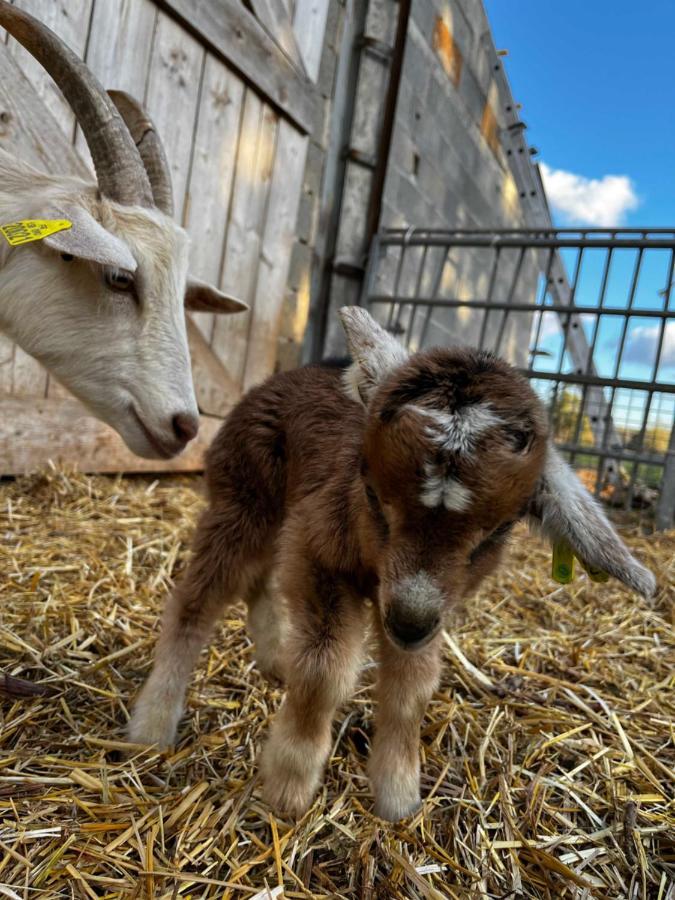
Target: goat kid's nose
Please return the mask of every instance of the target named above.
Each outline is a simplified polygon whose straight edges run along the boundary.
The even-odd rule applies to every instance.
[[[197,436],[199,428],[199,417],[192,413],[182,412],[173,416],[172,423],[174,433],[177,439],[185,444]]]
[[[426,643],[435,633],[440,623],[440,618],[437,614],[429,618],[407,617],[391,609],[386,621],[387,629],[395,642],[406,649],[415,649]]]

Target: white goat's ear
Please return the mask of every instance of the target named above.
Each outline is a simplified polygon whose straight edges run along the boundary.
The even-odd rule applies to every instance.
[[[43,243],[54,251],[105,266],[112,267],[134,273],[137,268],[137,263],[126,243],[103,227],[90,213],[78,206],[49,210],[48,218],[68,219],[73,224],[70,229],[58,232],[43,239]]]
[[[572,469],[549,442],[545,470],[528,510],[530,522],[536,529],[541,531],[553,542],[563,539],[570,544],[576,556],[584,563],[609,573],[644,596],[649,597],[654,593],[656,586],[654,575],[633,557],[604,514],[599,505],[581,483]]]
[[[364,308],[353,306],[340,308],[339,315],[346,335],[348,349],[353,362],[345,372],[343,380],[344,388],[350,397],[365,405],[369,403],[379,384],[397,368],[406,362],[410,356],[402,345],[379,325]]]
[[[185,307],[188,311],[218,313],[234,313],[246,311],[250,308],[246,303],[222,292],[194,277],[189,276],[185,293]]]

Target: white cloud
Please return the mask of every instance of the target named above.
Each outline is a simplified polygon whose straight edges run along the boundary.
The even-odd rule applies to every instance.
[[[624,352],[624,359],[629,362],[646,364],[652,366],[655,359],[661,325],[640,325],[629,331]],[[666,324],[660,360],[660,367],[670,367],[675,366],[675,322],[670,321]]]
[[[538,317],[533,317],[533,330],[536,336],[537,327],[539,329],[539,340],[540,344],[552,338],[558,338],[562,336],[562,328],[560,322],[560,318],[557,312],[544,313],[541,317],[541,325],[538,325]]]
[[[637,208],[639,201],[633,183],[629,177],[624,175],[606,175],[598,179],[593,179],[559,169],[552,169],[542,161],[540,168],[544,185],[550,204],[566,223],[575,225],[604,226],[612,227],[621,224],[628,212]]]

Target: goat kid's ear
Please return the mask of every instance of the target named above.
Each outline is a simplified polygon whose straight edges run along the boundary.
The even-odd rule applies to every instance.
[[[202,281],[190,276],[187,283],[185,295],[185,306],[186,310],[198,312],[223,313],[231,314],[248,310],[248,305],[244,302],[223,293]]]
[[[51,249],[62,254],[67,254],[76,258],[134,273],[137,268],[137,263],[126,243],[103,227],[91,214],[78,205],[49,210],[46,218],[63,219],[72,222],[72,227],[44,238],[43,243]]]
[[[407,361],[409,354],[398,341],[381,327],[364,308],[353,306],[340,308],[339,315],[346,335],[348,348],[353,361],[352,365],[346,370],[344,378],[344,387],[350,397],[365,405],[369,403],[379,384],[397,368]]]
[[[572,469],[549,442],[545,469],[529,508],[528,513],[530,524],[545,534],[552,543],[564,539],[570,544],[576,556],[584,563],[609,573],[645,597],[653,596],[656,586],[654,575],[633,557],[608,520],[599,505],[581,483]]]

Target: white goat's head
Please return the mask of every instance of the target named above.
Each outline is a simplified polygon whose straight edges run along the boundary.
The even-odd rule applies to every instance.
[[[184,309],[231,313],[246,309],[246,305],[188,277],[188,236],[172,219],[173,203],[169,170],[157,133],[139,105],[124,93],[107,94],[87,68],[49,29],[28,14],[0,0],[0,23],[49,71],[71,106],[87,140],[97,174],[97,184],[39,173],[0,151],[0,224],[30,219],[67,219],[73,226],[36,242],[12,248],[0,239],[0,328],[43,364],[94,413],[118,431],[132,451],[145,457],[171,457],[198,433],[198,412],[192,383]]]

